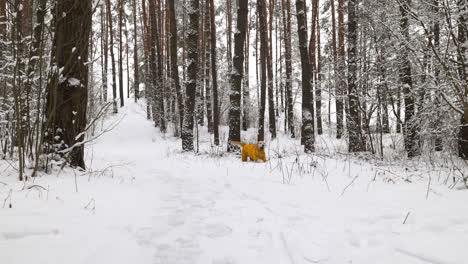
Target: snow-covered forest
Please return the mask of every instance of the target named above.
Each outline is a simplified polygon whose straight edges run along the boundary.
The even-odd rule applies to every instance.
[[[0,0],[0,264],[55,263],[257,264],[262,263],[465,264],[468,231],[468,0],[14,0]]]

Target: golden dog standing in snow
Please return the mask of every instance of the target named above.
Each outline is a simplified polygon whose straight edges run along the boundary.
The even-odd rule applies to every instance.
[[[247,158],[250,157],[250,160],[257,162],[260,159],[266,162],[266,157],[264,149],[265,145],[263,141],[259,141],[256,145],[252,144],[246,144],[241,142],[233,141],[231,143],[236,145],[242,148],[242,161],[247,161]]]

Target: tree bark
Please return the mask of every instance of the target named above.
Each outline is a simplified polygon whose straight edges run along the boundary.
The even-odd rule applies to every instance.
[[[231,141],[240,141],[241,109],[241,87],[243,75],[244,55],[244,48],[246,35],[247,19],[248,10],[247,9],[248,0],[239,0],[239,5],[237,11],[237,23],[234,38],[234,49],[233,68],[230,73],[230,83],[231,87],[230,96],[230,100],[231,106],[229,110],[229,128],[228,151],[234,151],[236,148],[231,143]]]
[[[113,29],[112,20],[111,5],[110,0],[106,0],[107,11],[108,27],[109,32],[110,36],[110,48],[111,58],[112,74],[112,78],[113,84],[112,82],[113,100],[113,105],[114,113],[118,112],[117,102],[116,100],[117,96],[116,77],[116,70],[115,63],[114,50]]]
[[[357,25],[356,8],[357,0],[349,0],[348,5],[348,89],[349,111],[348,130],[349,152],[356,152],[365,151],[365,145],[362,139],[362,134],[359,107],[359,100],[356,82],[357,82]]]
[[[262,24],[270,26],[271,29],[265,28],[265,30],[261,30],[261,44],[265,51],[265,60],[267,72],[267,78],[268,90],[268,102],[269,110],[268,108],[269,122],[269,131],[271,134],[271,138],[274,139],[276,138],[276,119],[275,115],[274,92],[274,82],[273,78],[272,57],[272,50],[271,43],[272,33],[271,35],[272,28],[272,24],[270,20],[267,24],[267,9],[265,0],[258,0],[258,2],[261,2],[261,7],[259,7],[262,13],[259,17],[260,21],[260,25],[262,28]],[[269,17],[272,19],[272,16]],[[270,32],[270,34],[267,33]]]
[[[199,69],[198,58],[198,46],[199,36],[198,32],[199,24],[199,0],[190,0],[190,5],[188,9],[189,21],[189,29],[186,42],[188,46],[188,58],[189,62],[188,67],[188,73],[186,85],[186,93],[184,113],[184,122],[182,132],[182,149],[185,151],[194,151],[193,138],[194,118],[195,96],[197,85],[197,77]]]
[[[401,33],[404,39],[401,44],[401,49],[399,70],[400,80],[402,84],[404,99],[405,110],[404,133],[405,149],[408,155],[408,158],[412,158],[419,155],[419,150],[417,136],[418,138],[417,126],[413,119],[415,112],[415,101],[412,94],[413,90],[413,85],[411,65],[409,58],[409,49],[408,44],[410,40],[409,33],[409,16],[408,11],[410,2],[407,0],[399,0],[399,8],[401,16],[400,23],[400,27]]]
[[[286,79],[285,85],[286,93],[286,104],[288,124],[289,131],[292,138],[295,138],[294,115],[294,109],[292,93],[292,55],[291,46],[292,48],[291,39],[291,7],[290,0],[282,0],[282,9],[283,25],[284,37],[285,57]]]
[[[296,0],[296,7],[298,27],[299,43],[299,47],[301,58],[302,86],[302,133],[301,137],[303,138],[302,142],[304,143],[304,149],[306,153],[311,153],[315,151],[314,119],[314,111],[312,87],[312,71],[310,66],[309,55],[307,44],[308,39],[307,34],[305,15],[305,4],[304,0]]]
[[[260,91],[259,121],[258,128],[258,141],[264,141],[264,133],[266,102],[266,89],[268,76],[267,75],[267,63],[266,61],[269,56],[267,34],[267,27],[265,15],[264,11],[265,0],[257,0],[257,10],[259,27],[260,39],[260,75],[261,80]]]
[[[48,93],[46,117],[50,120],[49,131],[53,136],[49,139],[49,143],[57,148],[55,150],[65,149],[69,154],[68,159],[71,165],[85,168],[84,155],[84,143],[85,137],[84,133],[86,125],[86,116],[88,84],[88,51],[89,39],[92,23],[92,0],[79,1],[71,0],[63,0],[56,3],[55,9],[54,24],[55,34],[53,43],[51,60],[56,70],[51,73],[47,89]],[[57,69],[63,69],[60,74]],[[63,145],[56,147],[63,142]]]
[[[215,145],[219,145],[219,112],[218,93],[217,70],[217,62],[216,39],[216,34],[215,13],[215,9],[214,0],[210,0],[210,18],[211,24],[210,22],[211,28],[211,71],[212,81],[213,103],[213,121],[214,143]]]
[[[344,97],[346,88],[346,84],[345,63],[345,54],[344,31],[344,0],[338,0],[338,48],[337,71],[337,77],[336,99],[336,105],[337,127],[337,137],[339,140],[342,136],[344,131]]]
[[[119,91],[120,103],[120,107],[124,107],[124,99],[123,80],[123,38],[122,34],[123,20],[123,13],[124,5],[123,0],[119,0]]]
[[[134,98],[136,103],[139,98],[139,86],[140,82],[139,77],[140,79],[139,72],[138,49],[138,44],[137,23],[137,15],[136,0],[133,0],[133,9],[134,29],[134,48],[133,46],[134,54]]]
[[[171,55],[170,54],[171,64],[171,78],[172,78],[176,93],[178,110],[179,118],[179,123],[180,129],[182,132],[183,119],[184,113],[184,109],[182,91],[180,83],[179,73],[178,66],[178,47],[177,40],[178,36],[177,31],[177,23],[175,13],[175,0],[169,0],[168,6],[169,10],[170,28],[171,34],[170,41],[171,45],[170,49]]]

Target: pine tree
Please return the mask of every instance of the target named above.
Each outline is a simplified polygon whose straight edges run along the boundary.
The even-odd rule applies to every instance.
[[[114,113],[118,112],[117,102],[116,100],[117,96],[116,77],[115,57],[114,56],[114,46],[113,29],[112,20],[111,5],[110,0],[106,0],[107,15],[108,25],[108,29],[110,37],[110,44],[109,42],[110,48],[111,57],[112,75],[112,83],[113,101],[113,105]]]
[[[312,87],[312,70],[310,66],[309,55],[307,44],[307,34],[305,14],[305,4],[304,0],[296,0],[296,5],[297,21],[299,40],[299,47],[301,58],[302,87],[302,133],[301,137],[304,144],[304,149],[307,154],[315,151],[314,119],[314,111]]]
[[[247,17],[248,12],[247,8],[248,0],[239,0],[236,29],[234,36],[234,56],[232,65],[233,69],[230,73],[230,83],[231,87],[230,96],[230,101],[231,105],[229,111],[229,128],[228,151],[232,151],[236,148],[229,142],[234,141],[240,141],[241,111],[241,89],[244,65],[244,48],[246,35]]]
[[[348,130],[349,152],[356,152],[365,151],[365,144],[363,143],[362,136],[361,123],[359,109],[359,98],[356,84],[357,80],[357,23],[356,10],[357,0],[349,0],[348,5],[348,89],[349,111]]]
[[[199,25],[199,0],[190,0],[190,6],[188,7],[189,23],[189,29],[186,42],[188,47],[188,74],[186,84],[184,116],[184,122],[182,132],[182,149],[185,151],[194,151],[193,139],[194,119],[195,100],[195,96],[197,85],[199,67],[198,60],[198,47],[199,35],[198,31]]]
[[[399,71],[400,79],[404,96],[405,113],[404,130],[405,149],[409,158],[419,155],[419,151],[417,141],[418,134],[417,130],[417,126],[414,122],[413,118],[415,114],[415,102],[413,94],[413,85],[411,65],[409,58],[409,49],[408,44],[410,40],[409,35],[409,16],[408,12],[409,8],[409,0],[399,0],[399,8],[401,16],[400,23],[400,27],[401,33],[404,39],[401,44],[401,49]]]
[[[175,0],[169,0],[168,6],[170,25],[170,34],[171,32],[170,41],[171,45],[170,45],[171,73],[171,77],[175,88],[177,100],[178,115],[180,130],[182,131],[184,108],[182,92],[179,75],[178,62],[178,52],[177,36],[178,38],[177,29],[177,24],[175,12]]]
[[[49,144],[57,146],[62,140],[64,144],[59,147],[69,153],[66,158],[72,166],[77,166],[85,169],[84,156],[84,134],[86,123],[86,113],[88,94],[88,51],[89,39],[92,22],[92,0],[77,1],[71,0],[63,0],[57,2],[54,9],[54,37],[52,49],[51,63],[54,65],[48,85],[47,110],[46,112],[47,120],[50,120],[49,131],[53,136],[49,138]],[[59,74],[58,69],[63,69]]]

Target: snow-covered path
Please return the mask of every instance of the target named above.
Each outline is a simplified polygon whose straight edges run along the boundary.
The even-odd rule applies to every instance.
[[[13,209],[0,209],[0,263],[113,263],[195,264],[328,263],[333,264],[356,263],[362,264],[429,263],[464,264],[468,239],[468,211],[466,191],[449,190],[444,186],[434,184],[426,201],[427,180],[409,184],[389,184],[380,179],[373,181],[377,173],[373,167],[333,160],[319,161],[316,174],[295,177],[291,184],[283,184],[282,175],[272,164],[254,163],[241,163],[237,157],[213,157],[179,152],[180,142],[173,138],[161,138],[138,105],[130,104],[115,120],[123,118],[118,126],[89,147],[88,159],[95,172],[78,176],[76,184],[73,175],[46,176],[36,181],[43,186],[50,186],[50,196],[15,191],[13,198]],[[320,176],[319,172],[328,174],[328,187]],[[1,199],[5,189],[0,189]]]

